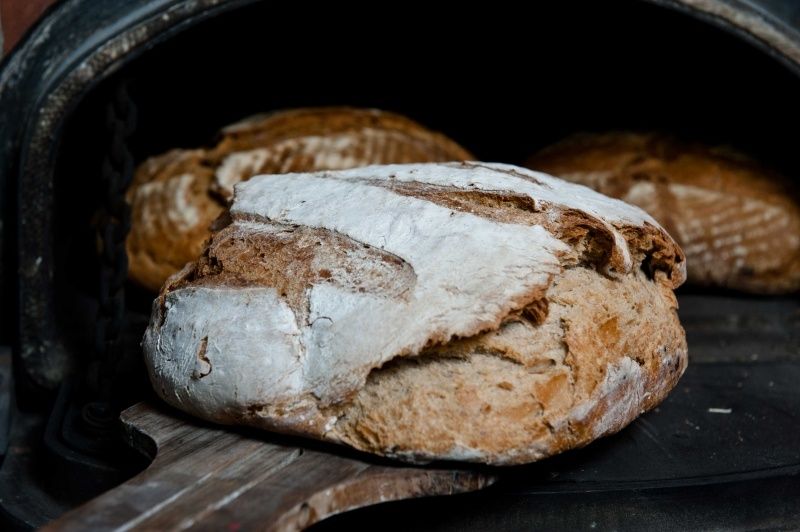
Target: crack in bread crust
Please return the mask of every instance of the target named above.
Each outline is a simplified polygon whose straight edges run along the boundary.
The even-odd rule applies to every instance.
[[[265,222],[255,225],[246,221],[237,220],[216,233],[202,256],[178,279],[171,284],[170,291],[193,286],[224,287],[272,287],[289,303],[301,324],[308,319],[308,296],[306,292],[313,285],[327,283],[349,291],[372,294],[384,298],[406,298],[416,283],[416,276],[412,267],[400,257],[355,240],[331,230]]]
[[[566,270],[547,292],[551,313],[542,324],[505,324],[500,330],[453,342],[410,359],[397,359],[372,372],[366,384],[347,406],[336,409],[337,424],[325,439],[342,442],[366,451],[422,462],[442,458],[470,460],[479,455],[479,461],[502,465],[531,462],[588,443],[598,437],[618,431],[643,412],[658,404],[675,384],[686,366],[686,347],[672,297],[664,297],[665,284],[652,282],[641,272],[622,281],[610,281],[585,267]],[[501,340],[506,340],[506,350],[496,349]]]
[[[614,252],[614,237],[608,226],[586,213],[576,209],[565,209],[543,202],[538,203],[528,196],[503,191],[481,190],[465,190],[416,182],[391,182],[381,181],[376,183],[400,194],[421,198],[457,211],[466,212],[500,222],[530,225],[541,225],[570,246],[571,251],[560,258],[564,264],[588,264],[603,272],[624,270],[620,256]],[[671,274],[674,263],[683,260],[681,253],[662,230],[647,225],[643,228],[619,224],[613,228],[621,232],[634,256],[633,261],[652,276],[657,269]]]

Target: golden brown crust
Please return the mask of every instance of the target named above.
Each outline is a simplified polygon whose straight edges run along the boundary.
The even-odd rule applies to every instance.
[[[174,150],[144,162],[137,170],[126,198],[132,206],[132,228],[127,243],[130,278],[149,289],[157,292],[168,276],[178,271],[188,262],[198,257],[209,234],[209,225],[226,208],[234,183],[257,174],[339,169],[376,164],[449,161],[471,159],[471,154],[443,135],[433,132],[402,116],[382,111],[334,107],[291,110],[256,116],[224,129],[216,146],[207,150]]]
[[[132,227],[126,242],[130,277],[138,283],[152,290],[158,290],[168,277],[182,268],[186,263],[199,255],[208,236],[208,221],[213,220],[223,212],[224,206],[209,193],[213,177],[213,167],[202,150],[173,150],[160,156],[149,159],[137,168],[133,183],[127,192],[126,198],[132,209]]]
[[[782,293],[800,290],[800,209],[795,192],[785,178],[766,169],[747,157],[728,148],[687,144],[659,134],[608,133],[576,135],[545,149],[534,156],[526,166],[592,187],[600,192],[640,206],[660,222],[682,246],[687,255],[688,278],[693,284],[718,286],[759,293]]]
[[[361,131],[365,129],[400,132],[409,138],[409,149],[413,148],[412,141],[422,142],[426,155],[425,160],[411,160],[408,155],[399,154],[396,161],[377,161],[373,164],[450,161],[470,160],[474,157],[466,150],[444,135],[427,129],[412,120],[398,114],[372,109],[358,109],[346,107],[324,107],[295,109],[254,116],[222,129],[220,142],[212,152],[216,159],[220,159],[231,153],[267,146],[286,140],[312,135],[323,136]],[[323,170],[328,168],[303,168],[297,167],[290,171],[306,171]]]

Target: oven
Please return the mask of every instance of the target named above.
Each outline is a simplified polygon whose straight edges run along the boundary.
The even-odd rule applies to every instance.
[[[253,113],[295,107],[330,105],[373,107],[399,112],[445,133],[485,160],[520,164],[535,151],[575,131],[655,129],[740,148],[797,180],[800,164],[796,146],[800,133],[800,5],[790,0],[568,0],[524,6],[494,4],[445,10],[414,3],[371,9],[241,0],[62,0],[51,7],[3,62],[0,71],[0,239],[1,243],[0,374],[0,514],[9,528],[39,527],[144,470],[149,461],[124,443],[117,420],[121,411],[140,401],[153,401],[138,346],[148,320],[152,295],[128,282],[124,242],[131,221],[123,197],[135,164],[169,148],[207,145],[221,126]],[[800,522],[800,303],[796,296],[755,296],[685,287],[677,292],[689,346],[690,368],[665,403],[618,434],[544,462],[500,470],[492,487],[472,493],[380,504],[320,521],[316,529],[360,528],[460,530],[575,529],[797,528]]]

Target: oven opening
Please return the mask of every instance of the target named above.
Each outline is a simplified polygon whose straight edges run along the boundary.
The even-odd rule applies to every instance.
[[[97,179],[110,141],[105,119],[106,103],[114,85],[124,80],[137,111],[137,123],[128,145],[136,163],[173,148],[210,146],[220,128],[252,114],[292,108],[337,105],[378,108],[403,114],[456,140],[482,160],[521,164],[538,150],[573,133],[624,130],[662,131],[700,142],[731,145],[792,176],[799,172],[793,141],[800,115],[796,100],[799,80],[778,63],[732,35],[672,11],[639,2],[617,2],[601,6],[587,1],[536,7],[532,14],[468,12],[463,23],[405,13],[384,25],[365,25],[356,20],[341,20],[335,25],[312,21],[296,26],[300,12],[259,3],[213,18],[149,50],[87,96],[64,129],[56,178],[58,219],[56,227],[58,289],[66,291],[57,299],[64,323],[87,318],[88,313],[75,312],[75,296],[95,291],[97,267],[85,258],[97,255],[92,219],[101,197]],[[149,316],[152,294],[128,285],[129,310],[139,316]],[[65,332],[91,329],[91,318],[81,327],[67,326]],[[137,338],[146,320],[138,320]],[[682,293],[698,291],[684,286]],[[88,344],[77,351],[90,352]]]

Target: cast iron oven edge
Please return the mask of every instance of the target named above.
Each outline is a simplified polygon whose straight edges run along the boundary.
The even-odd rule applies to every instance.
[[[782,63],[795,73],[800,75],[800,3],[792,0],[645,0],[654,4],[672,8],[713,24],[735,34],[757,47]]]
[[[11,183],[16,182],[17,212],[2,218],[20,220],[17,229],[18,265],[18,352],[24,375],[41,387],[52,388],[62,380],[68,369],[69,360],[56,335],[52,284],[53,272],[52,248],[53,174],[60,130],[68,114],[86,92],[136,56],[174,34],[218,13],[248,4],[254,0],[202,0],[110,1],[68,0],[60,5],[41,21],[20,47],[8,57],[0,77],[0,106],[6,114],[0,128],[0,158],[3,162],[0,179],[4,192],[10,192]]]

